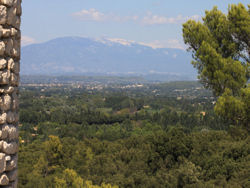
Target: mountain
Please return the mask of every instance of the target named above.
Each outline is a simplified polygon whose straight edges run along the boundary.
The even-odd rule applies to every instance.
[[[57,38],[44,43],[28,45],[22,48],[21,70],[21,74],[30,75],[87,75],[91,74],[104,75],[142,75],[151,79],[160,79],[162,76],[168,79],[176,80],[180,79],[195,79],[196,73],[190,62],[191,62],[191,56],[183,50],[178,49],[164,48],[153,49],[153,48],[133,42],[122,40],[118,40],[104,39],[100,40],[88,38],[74,37],[65,37],[63,38]]]

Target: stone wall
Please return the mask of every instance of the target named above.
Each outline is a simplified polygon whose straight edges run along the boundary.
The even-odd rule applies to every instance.
[[[18,141],[18,90],[19,80],[20,58],[20,40],[21,36],[20,31],[21,2],[22,0],[0,0],[0,187],[17,187],[17,163]]]

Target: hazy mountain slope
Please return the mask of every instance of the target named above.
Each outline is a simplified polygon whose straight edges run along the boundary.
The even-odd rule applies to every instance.
[[[100,41],[88,38],[72,37],[66,37],[64,38],[58,38],[45,43],[29,45],[22,48],[21,73],[24,74],[73,74],[92,73],[117,74],[121,73],[123,74],[134,73],[145,74],[152,73],[156,74],[163,73],[170,75],[181,75],[185,74],[194,77],[195,71],[190,63],[191,58],[185,51],[177,49],[155,49],[135,43],[126,44],[126,45],[119,43],[106,40]]]

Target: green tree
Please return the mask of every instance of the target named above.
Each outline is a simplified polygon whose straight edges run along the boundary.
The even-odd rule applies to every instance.
[[[202,22],[198,21],[190,20],[183,24],[183,34],[184,42],[189,46],[188,50],[191,51],[194,59],[192,62],[193,66],[198,70],[198,78],[205,87],[212,90],[215,95],[219,98],[218,102],[215,107],[216,113],[226,119],[230,120],[235,124],[243,124],[249,127],[249,118],[247,114],[247,109],[249,109],[249,102],[246,104],[244,103],[245,99],[249,99],[249,85],[247,85],[250,75],[250,56],[250,11],[242,3],[229,6],[228,12],[227,16],[215,7],[210,11],[206,11]]]
[[[48,173],[52,173],[59,168],[60,168],[61,163],[63,154],[62,152],[63,147],[61,142],[59,138],[59,137],[50,135],[52,136],[49,136],[49,140],[44,143],[45,149],[45,156],[46,160],[48,163]]]
[[[53,187],[60,188],[118,188],[118,186],[113,186],[110,184],[108,184],[102,183],[101,186],[95,185],[92,184],[92,181],[83,181],[83,180],[74,170],[70,169],[65,169],[63,172],[62,179],[57,177],[55,179],[55,186]]]
[[[67,188],[65,187],[79,188],[83,188],[84,182],[83,180],[74,170],[70,169],[65,169],[63,172],[63,177],[62,179],[58,178],[55,178],[55,187],[63,187]]]

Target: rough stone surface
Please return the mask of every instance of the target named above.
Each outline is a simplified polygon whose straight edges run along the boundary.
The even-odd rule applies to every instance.
[[[7,126],[5,125],[1,128],[3,129],[0,131],[0,139],[3,140],[7,138],[8,136],[8,131],[4,126]]]
[[[11,86],[3,86],[5,87],[0,87],[0,93],[10,94],[14,92],[15,88]]]
[[[0,180],[0,185],[8,185],[9,183],[9,179],[6,174],[2,174],[4,175],[1,175]]]
[[[9,59],[8,60],[8,70],[9,70],[15,73],[19,73],[19,63],[15,63],[13,59],[11,58]]]
[[[5,111],[10,110],[12,101],[12,99],[8,94],[4,96],[0,99],[0,106],[1,110]]]
[[[15,114],[16,113],[14,113],[10,111],[9,111],[7,115],[7,118],[6,119],[8,123],[14,123],[16,121],[15,117],[16,119]]]
[[[7,162],[11,160],[11,156],[7,155],[5,158]]]
[[[1,56],[4,55],[5,51],[5,43],[2,41],[0,41],[0,54]]]
[[[5,153],[0,153],[0,174],[3,173],[6,169],[6,162],[5,155],[6,157]]]
[[[20,47],[20,42],[19,42],[15,40],[14,42],[13,40],[13,48],[11,52],[11,55],[16,58],[20,57],[20,49],[19,51]]]
[[[5,69],[7,65],[7,61],[3,58],[1,58],[0,61],[0,69]]]
[[[18,131],[16,126],[12,125],[6,125],[8,124],[4,125],[3,124],[2,129],[1,131],[3,136],[1,137],[4,139],[8,138],[8,140],[13,140],[18,139]]]
[[[9,179],[10,182],[15,181],[17,178],[17,170],[16,169],[12,171],[7,173],[7,175]]]
[[[19,83],[19,75],[15,74],[16,73],[11,73],[10,76],[10,81],[11,85],[17,86]]]
[[[0,0],[1,3],[8,6],[12,6],[14,1],[15,0]]]
[[[18,156],[17,158],[18,146],[18,123],[19,119],[18,112],[18,108],[19,104],[18,99],[19,74],[20,70],[20,45],[21,41],[20,22],[21,21],[20,17],[22,12],[21,5],[21,0],[0,0],[0,187],[17,187],[17,164]]]
[[[8,56],[10,56],[14,46],[14,43],[12,39],[6,39],[8,40],[4,40],[5,46],[5,54]]]
[[[2,29],[2,34],[3,38],[6,38],[10,36],[11,34],[11,30],[9,29]]]
[[[5,124],[6,123],[7,115],[8,114],[4,113],[0,116],[0,124]]]
[[[0,71],[0,84],[7,84],[5,85],[9,84],[10,78],[10,71],[6,70],[4,71]]]
[[[10,31],[10,33],[12,37],[16,35],[17,35],[18,31],[14,28],[11,28]]]
[[[18,110],[19,104],[18,96],[17,96],[16,92],[13,92],[12,95],[12,100],[13,98],[12,105],[12,109],[14,110]]]
[[[17,156],[14,156],[12,160],[11,158],[11,160],[7,162],[6,167],[6,171],[11,171],[16,168],[17,168]]]
[[[8,143],[4,141],[2,143],[2,151],[7,154],[15,154],[18,150],[18,144],[15,142]]]
[[[5,126],[6,128],[7,133],[8,131],[8,139],[11,140],[18,139],[18,130],[16,126],[12,125],[7,125],[9,126]]]
[[[7,20],[7,7],[2,5],[0,5],[0,24],[5,24]]]

